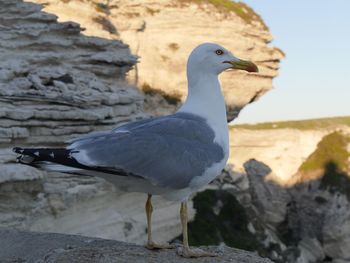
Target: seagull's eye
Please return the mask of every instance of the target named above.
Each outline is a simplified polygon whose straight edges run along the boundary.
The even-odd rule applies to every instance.
[[[214,52],[218,55],[223,55],[224,54],[223,50],[219,49]]]

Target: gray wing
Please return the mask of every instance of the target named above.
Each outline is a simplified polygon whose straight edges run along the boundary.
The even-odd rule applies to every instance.
[[[70,148],[74,147],[79,144],[94,140],[102,137],[102,136],[111,134],[113,132],[117,133],[124,132],[128,131],[135,127],[139,127],[143,124],[149,122],[154,119],[149,118],[151,119],[145,119],[128,123],[116,128],[111,131],[103,131],[93,132],[83,136],[69,140],[67,143],[72,144],[68,147]]]
[[[204,120],[193,115],[181,113],[169,116],[142,121],[125,125],[106,134],[103,134],[82,140],[72,144],[70,148],[79,153],[74,155],[78,162],[88,166],[103,167],[110,169],[123,170],[126,174],[130,174],[142,177],[150,181],[154,185],[176,189],[180,189],[186,187],[195,176],[199,176],[203,174],[206,168],[223,159],[224,155],[223,150],[219,145],[213,142],[215,134],[212,129],[208,126]]]

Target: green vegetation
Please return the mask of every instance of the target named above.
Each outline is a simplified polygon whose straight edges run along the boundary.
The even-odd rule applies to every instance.
[[[322,170],[326,169],[328,164],[332,163],[342,171],[346,171],[349,154],[347,151],[347,147],[348,139],[342,133],[338,132],[334,132],[327,135],[321,140],[317,146],[316,150],[308,157],[300,167],[298,171],[306,172],[318,170]]]
[[[325,118],[306,120],[294,121],[272,122],[261,123],[257,124],[248,124],[232,125],[231,128],[241,128],[254,130],[273,129],[277,129],[290,128],[303,130],[320,129],[333,128],[331,127],[343,125],[350,126],[350,116],[346,116],[342,117]]]
[[[320,184],[320,189],[324,189],[329,191],[334,194],[335,192],[345,194],[350,201],[350,187],[349,164],[348,159],[350,154],[347,150],[347,146],[350,141],[345,135],[340,132],[334,132],[329,134],[322,139],[317,146],[316,150],[308,157],[300,167],[299,171],[307,176],[310,173],[319,172]],[[315,201],[322,205],[326,201],[319,197]]]
[[[239,203],[232,194],[221,190],[207,190],[200,193],[193,199],[195,209],[197,212],[194,221],[189,224],[189,243],[194,246],[203,245],[218,245],[222,242],[229,246],[252,251],[258,250],[259,244],[255,236],[249,232],[247,227],[248,223],[248,218],[244,208]]]
[[[148,83],[144,83],[141,87],[141,88],[144,93],[152,96],[157,94],[163,97],[168,103],[172,105],[176,105],[181,102],[181,95],[180,93],[176,93],[168,94],[161,90],[156,89],[151,87]]]
[[[221,11],[226,12],[233,12],[249,24],[256,21],[260,23],[265,29],[269,29],[268,28],[262,19],[258,14],[256,14],[254,10],[244,3],[240,2],[236,2],[229,0],[180,0],[180,2],[194,2],[199,4],[206,3],[213,5],[216,8]]]

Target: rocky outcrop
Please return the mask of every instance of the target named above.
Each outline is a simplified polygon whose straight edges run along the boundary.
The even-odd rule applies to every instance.
[[[239,198],[240,204],[244,205],[251,231],[253,231],[260,244],[265,245],[261,253],[265,253],[276,262],[303,262],[307,263],[316,262],[334,262],[346,262],[350,260],[349,249],[349,207],[350,172],[349,168],[349,131],[344,128],[342,132],[338,131],[328,134],[319,142],[315,151],[308,156],[299,167],[298,178],[294,183],[287,186],[278,184],[272,179],[277,177],[272,170],[263,163],[254,160],[250,160],[244,164],[245,173],[240,173],[241,181],[248,180],[248,197],[247,190],[242,189],[240,193],[245,193],[245,199]],[[314,171],[318,173],[314,177]]]
[[[211,185],[209,190],[197,194],[194,199],[194,207],[197,211],[194,220],[189,226],[193,242],[198,245],[224,243],[247,250],[258,251],[259,255],[267,256],[275,262],[302,263],[330,262],[346,262],[350,261],[349,252],[349,198],[350,180],[349,174],[338,169],[333,165],[328,165],[320,177],[288,186],[283,186],[272,180],[274,172],[262,162],[252,159],[244,163],[245,171],[240,173],[229,170],[216,179]],[[324,150],[322,156],[329,154],[338,154],[340,153]],[[333,145],[328,146],[332,149],[337,146]],[[236,236],[240,236],[237,241]],[[315,156],[314,152],[311,156]]]
[[[14,164],[15,156],[11,151],[12,146],[62,146],[65,141],[78,135],[98,130],[106,130],[125,122],[144,116],[142,109],[143,97],[139,91],[125,82],[125,74],[136,64],[136,57],[130,53],[128,46],[119,41],[81,35],[81,27],[73,22],[58,23],[55,15],[42,12],[40,5],[14,0],[0,1],[0,51],[1,55],[0,68],[0,202],[0,225],[32,230],[77,233],[144,243],[145,235],[144,195],[136,194],[124,194],[113,188],[110,184],[95,178],[81,178],[59,174],[47,174],[31,167]],[[160,241],[167,240],[179,234],[178,206],[155,199],[155,234]]]
[[[225,246],[215,247],[202,247],[202,249],[208,250],[217,253],[219,257],[211,258],[185,259],[177,255],[175,250],[167,250],[151,251],[141,246],[110,240],[106,240],[89,237],[67,235],[48,233],[40,233],[19,231],[11,229],[0,228],[0,262],[50,262],[73,263],[80,263],[133,262],[168,262],[172,263],[183,262],[192,262],[207,263],[211,262],[250,263],[270,263],[270,260],[259,257],[253,253],[231,248]]]
[[[180,96],[182,100],[186,97],[187,91],[185,68],[187,58],[192,49],[199,44],[205,42],[218,42],[233,52],[236,56],[256,62],[260,70],[260,74],[249,74],[242,72],[227,72],[221,75],[223,89],[229,112],[229,119],[234,118],[242,107],[256,99],[272,88],[272,80],[277,74],[280,60],[285,56],[279,49],[273,48],[268,45],[272,40],[271,34],[266,26],[255,12],[247,6],[241,3],[234,3],[228,0],[222,1],[184,1],[168,0],[160,1],[144,0],[118,1],[114,0],[106,2],[73,0],[66,1],[46,0],[34,0],[37,2],[46,3],[45,10],[58,15],[61,21],[76,21],[86,28],[86,34],[107,38],[120,39],[129,44],[134,54],[140,56],[140,62],[128,78],[140,87],[149,86],[173,96]],[[151,104],[149,109],[151,113],[162,114],[167,112],[151,111],[157,104]]]
[[[10,171],[6,169],[12,168],[12,174],[22,174],[21,178],[12,178],[8,182],[0,182],[0,225],[33,231],[80,234],[104,238],[115,239],[144,245],[147,239],[146,230],[146,216],[144,210],[146,195],[144,194],[122,192],[115,188],[104,180],[92,177],[80,177],[55,173],[51,173],[47,176],[34,168],[18,165],[11,164],[2,166],[1,177]],[[179,204],[168,202],[160,198],[154,197],[153,202],[154,207],[153,230],[155,241],[165,242],[180,234],[181,230],[179,215]],[[190,217],[193,217],[194,209],[190,209]]]
[[[253,159],[245,163],[244,166],[249,182],[250,186],[249,190],[251,197],[251,201],[254,205],[260,218],[266,226],[275,227],[283,221],[286,215],[287,211],[286,204],[290,202],[290,196],[287,191],[283,191],[280,186],[276,183],[268,179],[268,177],[272,172],[270,168],[263,163],[257,161]]]
[[[138,91],[125,83],[125,74],[136,64],[136,57],[130,53],[128,46],[118,41],[112,41],[94,37],[89,37],[82,35],[80,26],[73,22],[57,23],[57,16],[40,11],[42,6],[17,0],[5,0],[0,2],[0,52],[2,56],[0,63],[0,140],[2,144],[28,144],[32,145],[49,144],[61,144],[65,141],[79,134],[83,134],[96,130],[110,128],[120,123],[134,119],[141,114],[142,96]]]

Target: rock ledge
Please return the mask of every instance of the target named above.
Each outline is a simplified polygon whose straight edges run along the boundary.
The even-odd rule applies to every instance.
[[[8,228],[0,228],[0,261],[3,262],[57,262],[64,263],[93,262],[102,263],[106,262],[110,263],[117,262],[189,262],[204,263],[214,262],[269,263],[272,261],[260,257],[251,252],[231,248],[224,246],[216,247],[212,246],[202,248],[212,251],[218,252],[220,256],[216,258],[184,259],[178,256],[174,250],[150,251],[141,246],[117,241],[72,235],[49,233],[43,233],[20,231]]]

